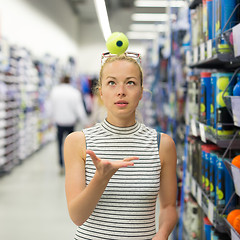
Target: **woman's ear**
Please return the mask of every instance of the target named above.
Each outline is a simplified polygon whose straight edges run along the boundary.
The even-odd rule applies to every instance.
[[[100,98],[102,98],[102,90],[100,86],[98,89]]]

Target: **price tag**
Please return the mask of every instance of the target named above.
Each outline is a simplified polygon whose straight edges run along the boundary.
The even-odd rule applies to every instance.
[[[232,28],[233,38],[234,54],[235,58],[236,57],[240,56],[240,46],[239,42],[240,34],[240,24],[238,24]]]
[[[240,181],[240,169],[236,168],[238,167],[232,166],[231,167],[233,178],[235,189],[237,195],[240,196],[240,183],[239,185]]]
[[[192,178],[191,187],[191,191],[194,197],[196,197],[196,183],[195,179]]]
[[[211,223],[213,223],[214,217],[214,206],[212,202],[210,201],[208,201],[208,217]]]
[[[194,136],[198,136],[197,131],[196,121],[193,119],[191,119],[191,125],[192,135]]]
[[[207,58],[209,58],[207,59],[212,58],[212,40],[208,40],[207,43]]]
[[[237,97],[231,97],[231,102],[233,114],[233,118],[234,122],[235,125],[240,127],[240,109],[239,100],[239,96],[235,96]]]
[[[194,50],[193,55],[193,59],[194,63],[197,63],[198,61],[198,47],[195,47]]]
[[[200,187],[198,187],[197,192],[197,201],[200,206],[202,206],[202,191]]]
[[[231,240],[239,240],[239,238],[233,229],[231,227]]]
[[[199,125],[200,129],[200,136],[202,141],[206,143],[206,138],[204,124],[200,123]]]
[[[205,60],[205,43],[201,43],[200,48],[200,59],[201,61]]]

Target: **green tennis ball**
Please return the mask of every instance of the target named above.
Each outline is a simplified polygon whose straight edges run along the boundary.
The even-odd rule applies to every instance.
[[[217,102],[221,107],[225,107],[226,105],[223,99],[223,92],[220,92],[217,96]],[[229,95],[227,91],[225,94],[225,96],[228,96]]]
[[[217,82],[217,86],[220,90],[224,90],[227,86],[229,82],[229,78],[227,77],[222,77],[218,78]]]
[[[126,51],[128,47],[129,43],[128,39],[125,34],[124,34],[120,32],[115,32],[111,34],[111,35],[107,40],[106,44],[107,48],[108,49],[110,53],[120,55]]]

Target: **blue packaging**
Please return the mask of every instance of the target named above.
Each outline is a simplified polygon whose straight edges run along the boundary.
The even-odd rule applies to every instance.
[[[213,10],[213,0],[208,0],[206,1],[207,5],[207,40],[212,39],[213,35],[212,37],[212,28],[213,28],[212,24],[213,20],[212,21],[213,14],[212,16]]]
[[[214,73],[211,79],[211,85],[212,93],[211,103],[213,106],[213,111],[210,118],[211,118],[211,124],[217,132],[217,135],[222,136],[229,135],[233,134],[233,120],[227,108],[223,98],[223,93],[230,81],[232,77],[233,73],[223,73],[217,72],[219,73]],[[226,91],[224,96],[227,96],[232,95],[234,81],[233,81]]]
[[[200,99],[200,109],[199,118],[200,122],[205,123],[205,124],[210,126],[210,117],[211,91],[211,73],[209,72],[201,72],[201,80]]]
[[[212,3],[212,40],[213,38],[212,45],[212,53],[213,55],[216,54],[216,15],[217,3],[218,5],[217,0],[213,0]]]
[[[233,180],[229,172],[229,171],[225,165],[224,166],[224,172],[225,190],[225,201],[228,206],[226,210],[225,209],[225,214],[228,214],[236,205],[236,199],[234,196],[233,199],[230,201],[232,202],[229,202],[233,194],[235,195],[235,191],[234,184]],[[231,161],[231,160],[227,158],[225,158],[224,161],[232,162]]]
[[[217,75],[216,73],[212,73],[211,76],[211,97],[210,102],[211,100],[210,107],[210,116],[211,128],[212,126],[215,130],[216,128],[216,122],[215,115],[216,117],[215,99],[216,85]]]
[[[214,151],[210,153],[209,171],[209,175],[210,189],[210,193],[209,197],[212,202],[213,202],[215,206],[216,204],[216,184],[215,182],[217,174],[216,169],[217,155],[218,154]]]
[[[237,80],[233,87],[233,96],[240,96],[240,74],[237,75]]]
[[[211,231],[212,225],[208,218],[206,217],[205,216],[204,221],[205,239],[207,240],[211,240]]]
[[[226,41],[227,40],[225,40],[221,38],[221,34],[226,31],[233,27],[233,26],[237,24],[237,17],[236,12],[233,14],[230,20],[227,25],[227,22],[233,11],[236,6],[237,2],[236,0],[217,0],[215,5],[216,9],[215,8],[216,13],[215,32],[217,38],[218,36],[218,45],[217,47],[219,52],[221,53],[225,53],[230,51],[230,48]]]
[[[219,154],[217,160],[216,164],[217,166],[216,171],[217,169],[217,182],[216,187],[217,193],[216,200],[216,204],[219,209],[224,209],[227,204],[228,204],[227,210],[226,208],[225,210],[225,214],[228,214],[236,204],[236,202],[235,204],[236,198],[234,198],[229,202],[233,194],[235,194],[234,184],[231,176],[227,168],[224,163],[224,161],[231,161],[228,159],[222,159],[221,154]]]
[[[205,190],[205,151],[206,145],[202,145],[201,147],[202,151],[201,167],[201,177],[202,175],[201,181],[201,185],[203,190]]]
[[[205,186],[204,190],[208,197],[210,192],[209,178],[209,174],[210,158],[210,151],[207,147],[205,150],[205,159],[204,174],[205,183],[204,186]]]
[[[226,203],[225,198],[225,182],[224,173],[225,173],[224,169],[224,165],[223,161],[221,157],[221,155],[218,155],[216,163],[216,170],[217,174],[216,183],[216,205],[218,209],[222,209],[224,208]]]

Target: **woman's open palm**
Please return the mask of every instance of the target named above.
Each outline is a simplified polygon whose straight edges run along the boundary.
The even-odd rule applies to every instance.
[[[96,170],[102,177],[106,177],[110,179],[118,169],[124,167],[132,166],[135,164],[131,161],[133,160],[136,160],[140,158],[134,156],[125,158],[123,160],[111,161],[98,158],[94,152],[90,150],[86,150],[86,154],[89,154],[96,168]]]

